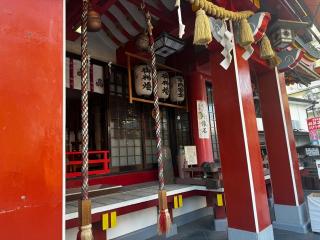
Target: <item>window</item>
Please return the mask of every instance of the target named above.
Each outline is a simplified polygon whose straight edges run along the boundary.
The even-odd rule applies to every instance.
[[[152,116],[152,112],[153,106],[151,105],[147,105],[149,106],[144,106],[143,118],[144,122],[144,137],[145,151],[146,163],[146,167],[149,167],[157,163],[157,144],[155,130],[155,122]],[[164,108],[161,108],[160,111],[161,123],[161,127],[162,145],[165,146],[169,146],[170,148],[169,131],[169,125],[168,110]]]
[[[68,152],[77,151],[81,151],[81,142],[82,138],[81,133],[81,84],[78,72],[79,68],[81,67],[80,56],[71,53],[67,53],[66,64],[66,134],[65,138],[66,150]],[[106,106],[106,95],[104,92],[104,86],[102,83],[102,91],[98,91],[91,88],[88,94],[89,108],[88,107],[89,115],[89,151],[94,150],[107,150],[108,146],[107,141],[106,116],[105,112]],[[103,71],[104,63],[96,60],[92,59],[91,64],[92,70],[95,72],[92,79],[90,73],[90,84],[94,82],[94,79],[100,78],[98,79],[104,84],[105,78]],[[97,68],[99,71],[95,71]]]
[[[137,167],[142,168],[142,141],[141,143],[142,134],[140,110],[140,106],[136,104],[130,104],[126,101],[122,101],[124,100],[120,97],[114,96],[110,99],[110,112],[111,118],[110,122],[111,150],[112,167],[117,167],[130,166],[141,165]]]
[[[120,68],[115,68],[115,71],[112,72],[109,81],[109,92],[111,96],[119,96],[124,97],[128,95],[127,81],[127,72],[125,71],[119,71]]]
[[[181,110],[175,110],[175,122],[176,136],[177,146],[180,146],[191,145],[190,129],[189,124],[188,112]]]
[[[213,99],[213,93],[212,86],[211,84],[207,82],[206,85],[207,95],[208,109],[210,124],[211,135],[212,147],[213,152],[215,161],[220,161],[219,143],[218,141],[217,128],[216,124],[215,111]]]
[[[130,104],[128,101],[128,82],[127,69],[119,66],[112,66],[112,71],[110,75],[105,78],[104,93],[89,92],[89,150],[109,150],[109,156],[111,160],[110,165],[111,172],[115,173],[157,168],[157,146],[155,130],[155,123],[152,115],[153,105],[144,103],[136,102]],[[175,162],[176,150],[178,145],[191,145],[188,115],[187,111],[168,108],[160,106],[162,145],[171,148],[173,163]],[[66,145],[68,151],[78,151],[81,147],[81,93],[79,89],[67,89],[67,113],[66,128],[67,126]],[[93,63],[103,67],[103,71],[105,74],[107,69],[106,64],[92,59]],[[69,55],[77,59],[80,57],[75,55]]]
[[[152,117],[152,113],[153,105],[136,102],[130,104],[127,97],[128,93],[127,82],[127,74],[126,69],[119,68],[115,68],[110,77],[109,94],[110,123],[111,153],[111,165],[113,171],[125,171],[137,169],[148,169],[157,167],[157,144],[156,140],[154,119]],[[170,146],[169,133],[169,123],[168,110],[165,108],[161,108],[161,124],[162,144],[165,146]]]

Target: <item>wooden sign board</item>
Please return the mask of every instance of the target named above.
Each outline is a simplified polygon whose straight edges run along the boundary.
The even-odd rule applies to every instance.
[[[196,146],[184,146],[185,156],[186,161],[188,165],[196,165],[197,163],[197,159]]]

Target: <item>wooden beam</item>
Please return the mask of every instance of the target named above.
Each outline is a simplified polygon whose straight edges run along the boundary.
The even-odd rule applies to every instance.
[[[80,35],[79,34],[75,32],[75,28],[81,25],[81,17],[82,1],[78,0],[69,0],[68,5],[67,3],[66,16],[67,14],[66,21],[67,24],[66,29],[66,36],[68,40],[74,41],[80,37]],[[101,13],[105,12],[114,4],[119,0],[107,0],[103,6],[98,6],[99,0],[91,0],[91,4],[93,8]]]
[[[75,16],[77,16],[81,14],[82,2],[83,1],[75,0],[69,0],[66,7],[66,18],[67,24],[71,20],[75,18]]]
[[[75,41],[80,35],[77,33],[73,31],[75,30],[74,28],[75,26],[80,25],[81,19],[81,13],[82,5],[82,1],[76,0],[70,0],[67,5],[66,10],[66,36],[67,40]]]
[[[150,63],[151,61],[151,59],[146,58],[136,54],[128,52],[125,52],[126,55],[143,61],[147,63]],[[178,73],[182,73],[182,71],[178,69],[159,63],[156,63],[156,65],[164,69],[172,71]]]
[[[116,45],[121,46],[124,44],[118,40],[114,35],[102,21],[101,25],[102,29],[105,33]]]
[[[164,19],[161,19],[155,24],[153,32],[153,33],[156,38],[161,32],[167,32],[174,35],[177,35],[179,30],[178,20],[177,11],[175,10],[168,15],[168,19],[172,19],[171,20],[174,24],[168,25]],[[186,26],[184,38],[186,38],[192,35],[193,34],[194,18],[195,18],[190,6],[187,4],[183,4],[181,5],[182,11],[182,16],[183,22]]]
[[[183,105],[172,104],[170,103],[159,102],[159,105],[162,106],[171,107],[181,109],[187,109],[187,107]],[[132,101],[134,101],[146,103],[154,104],[154,101],[152,100],[150,100],[142,98],[132,97]]]
[[[100,7],[98,6],[96,6],[98,10],[102,12],[100,13],[103,13],[107,11],[111,6],[118,2],[118,0],[107,0],[104,5]],[[92,0],[93,1],[91,2],[96,1],[96,2],[100,0]]]
[[[127,19],[133,26],[138,32],[142,32],[144,30],[142,26],[140,26],[140,24],[134,19],[129,11],[119,2],[118,1],[115,5]]]
[[[163,2],[164,1],[159,0],[161,7],[160,5],[161,9],[162,12],[162,10],[165,11],[165,10],[168,11],[169,10]]]
[[[173,25],[173,20],[169,18],[169,16],[166,10],[166,9],[161,8],[160,10],[146,3],[145,2],[146,8],[150,13],[151,14],[159,18],[165,22],[166,24]],[[129,0],[129,2],[134,3],[132,4],[136,5],[140,10],[141,2],[140,0]]]
[[[133,37],[130,34],[125,28],[112,14],[107,11],[103,12],[105,13],[100,13],[103,14],[113,22],[113,23],[120,32],[129,40]]]

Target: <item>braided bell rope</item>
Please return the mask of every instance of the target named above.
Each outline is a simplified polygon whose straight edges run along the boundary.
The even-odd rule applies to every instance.
[[[158,173],[159,189],[160,190],[164,190],[164,168],[162,152],[162,148],[161,127],[160,111],[159,107],[158,84],[157,74],[156,63],[156,57],[154,47],[154,40],[152,32],[153,27],[151,23],[151,16],[149,12],[145,12],[145,17],[147,22],[149,39],[149,45],[151,56],[151,69],[153,85],[154,101],[154,110],[155,128],[156,132],[157,148]],[[143,11],[144,9],[144,3],[141,7]]]
[[[162,147],[161,130],[161,126],[160,111],[159,106],[158,87],[158,83],[156,65],[156,59],[154,49],[154,42],[151,43],[150,48],[152,59],[151,63],[152,75],[153,83],[154,87],[153,92],[154,90],[154,101],[155,119],[155,123],[157,143],[157,151],[159,171],[158,173],[159,181],[159,189],[162,190],[164,189],[164,170],[162,154]]]
[[[81,148],[82,156],[82,166],[81,170],[82,176],[82,188],[81,186],[82,194],[82,200],[88,200],[88,137],[89,139],[88,132],[88,64],[88,38],[87,31],[88,15],[88,11],[89,5],[88,0],[83,0],[82,13],[81,19],[82,23],[81,32],[81,93],[82,91],[81,100],[81,113],[82,135],[82,150]]]
[[[205,11],[207,15],[222,19],[229,19],[233,21],[241,21],[242,19],[246,19],[255,14],[251,11],[246,11],[234,12],[218,6],[207,0],[190,0],[190,4],[191,3],[194,10],[201,9]]]

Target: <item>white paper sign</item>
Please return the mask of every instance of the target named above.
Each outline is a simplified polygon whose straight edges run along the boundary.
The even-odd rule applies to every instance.
[[[74,80],[74,84],[73,88],[76,89],[81,90],[81,61],[76,59],[73,59],[74,66],[73,68]]]
[[[185,156],[186,161],[188,165],[196,165],[197,163],[197,159],[196,146],[184,146]]]
[[[308,156],[319,156],[319,149],[317,148],[305,148],[306,154]]]
[[[94,87],[93,91],[97,93],[104,94],[104,89],[103,72],[103,67],[98,65],[93,64],[93,81]]]
[[[81,90],[81,61],[77,59],[74,59],[66,58],[66,87],[69,88],[74,89]],[[91,79],[91,75],[89,67],[88,74],[88,90],[91,91],[101,94],[104,94],[104,87],[103,72],[103,68],[102,66],[93,64],[92,67],[92,75],[93,79]],[[73,75],[71,76],[73,80],[72,82],[69,75]],[[92,83],[93,89],[91,89],[91,81]],[[72,67],[72,73],[69,71],[71,71],[70,67]]]
[[[320,180],[320,160],[316,160],[316,165],[318,173],[318,176]]]
[[[197,110],[198,122],[198,126],[199,138],[202,139],[209,139],[210,137],[210,124],[209,120],[208,109],[206,101],[203,101],[197,100]]]

